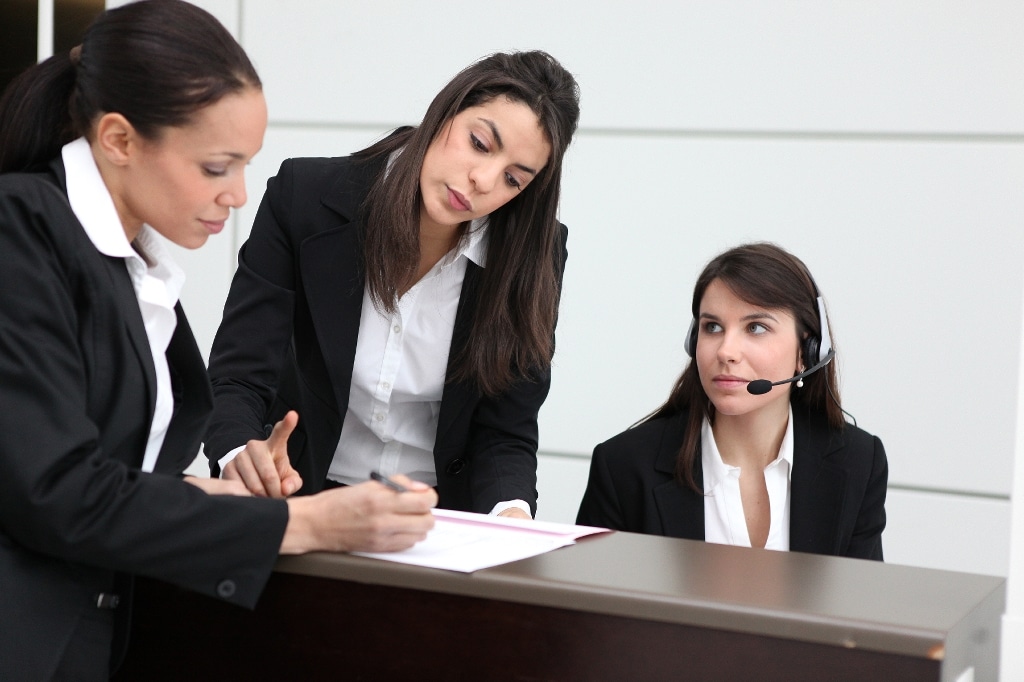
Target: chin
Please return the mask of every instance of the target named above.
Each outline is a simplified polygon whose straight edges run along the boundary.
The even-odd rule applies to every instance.
[[[177,245],[188,250],[195,250],[205,245],[211,235],[208,234],[200,234],[188,239],[176,242]]]

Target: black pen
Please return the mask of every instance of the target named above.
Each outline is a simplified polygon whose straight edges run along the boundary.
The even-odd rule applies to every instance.
[[[399,493],[408,492],[408,489],[402,485],[374,470],[370,474],[371,479],[379,482],[389,488]]]

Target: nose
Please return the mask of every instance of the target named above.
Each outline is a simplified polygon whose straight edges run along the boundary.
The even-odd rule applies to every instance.
[[[481,193],[487,193],[493,190],[499,177],[503,171],[496,163],[482,163],[473,167],[470,172],[470,178],[477,191]]]
[[[238,173],[233,177],[230,185],[218,197],[218,204],[234,208],[239,208],[245,204],[247,200],[247,195],[244,178],[244,173]]]
[[[718,346],[716,350],[716,354],[720,362],[724,364],[728,364],[737,362],[741,356],[739,335],[733,333],[729,331],[725,331],[719,338]]]

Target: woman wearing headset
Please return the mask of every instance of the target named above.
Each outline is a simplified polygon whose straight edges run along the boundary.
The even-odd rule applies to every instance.
[[[577,522],[621,530],[744,546],[881,560],[888,461],[880,440],[844,420],[824,303],[808,270],[799,259],[774,244],[756,243],[733,248],[712,259],[697,280],[692,301],[693,323],[685,347],[692,358],[665,404],[635,426],[596,447]]]

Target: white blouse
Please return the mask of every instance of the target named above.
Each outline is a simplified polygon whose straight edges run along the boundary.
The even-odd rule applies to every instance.
[[[724,464],[717,446],[709,420],[705,418],[702,428],[701,452],[704,484],[705,542],[751,547],[751,543],[747,529],[740,491],[740,468]],[[765,467],[764,473],[770,506],[770,526],[765,548],[782,551],[789,551],[790,511],[790,486],[793,461],[793,416],[790,408],[786,431],[777,457]]]
[[[147,334],[156,373],[156,405],[141,469],[148,472],[154,469],[174,408],[172,390],[166,351],[176,326],[177,318],[175,310],[185,278],[184,272],[173,260],[161,237],[149,225],[144,225],[133,243],[129,242],[111,196],[96,165],[89,143],[82,137],[62,147],[62,159],[65,167],[69,204],[88,236],[98,251],[106,256],[123,259],[134,289]]]

